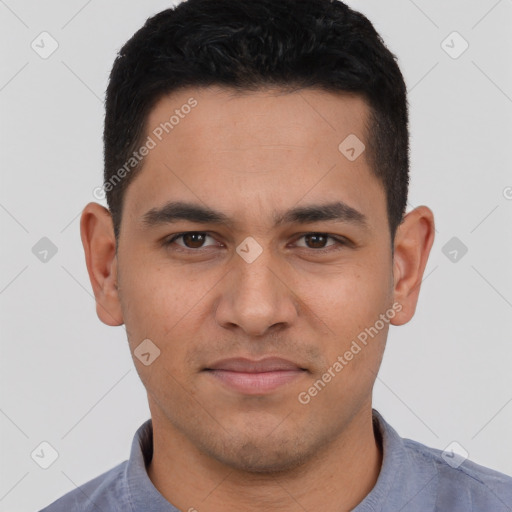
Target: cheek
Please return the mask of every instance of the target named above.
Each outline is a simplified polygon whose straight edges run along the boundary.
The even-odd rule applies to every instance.
[[[391,315],[385,315],[390,311],[394,313],[390,304],[389,295],[386,289],[376,290],[375,283],[359,281],[346,293],[337,293],[338,300],[327,301],[321,313],[329,324],[330,335],[322,341],[326,367],[321,374],[315,376],[316,387],[322,390],[318,402],[318,407],[332,408],[334,414],[342,414],[346,407],[351,404],[355,407],[368,397],[373,387],[383,356]]]
[[[143,262],[138,268],[148,269],[143,272],[136,270],[122,281],[121,303],[130,346],[132,353],[143,340],[150,339],[160,350],[158,361],[170,372],[185,376],[183,361],[187,353],[202,338],[201,334],[210,319],[211,294],[220,278],[212,272],[193,275],[188,272],[149,262]],[[134,359],[140,373],[144,373],[147,369]]]
[[[361,264],[345,270],[343,278],[332,280],[321,301],[316,301],[315,311],[329,327],[329,336],[323,340],[327,376],[323,374],[330,383],[329,388],[321,400],[339,400],[343,395],[348,400],[356,399],[360,400],[370,392],[382,359],[390,320],[392,316],[386,313],[392,310],[392,290],[390,286],[391,280],[386,264],[374,265]]]
[[[153,267],[147,262],[139,262],[132,265],[129,272],[123,270],[120,281],[120,300],[129,342],[132,352],[145,339],[150,339],[161,351],[164,347],[162,341],[164,332],[168,331],[179,320],[180,308],[179,294],[176,286],[174,286],[160,269]]]
[[[122,281],[122,293],[123,311],[126,315],[128,321],[134,325],[142,326],[146,329],[150,326],[152,331],[164,330],[169,328],[192,309],[206,290],[207,284],[196,279],[191,278],[178,269],[166,267],[151,261],[144,261],[139,264],[132,266],[133,271]]]
[[[363,329],[372,325],[378,320],[380,314],[385,312],[390,306],[390,302],[392,298],[392,277],[390,268],[383,264],[369,265],[362,262],[345,268],[338,275],[334,275],[324,284],[322,293],[311,299],[311,306],[333,331],[335,335],[344,338],[355,336]]]

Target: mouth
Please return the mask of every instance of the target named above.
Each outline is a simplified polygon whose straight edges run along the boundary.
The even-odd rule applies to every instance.
[[[253,360],[242,358],[234,358],[220,361],[203,370],[223,385],[228,388],[243,394],[252,395],[260,395],[269,393],[303,376],[308,370],[288,360],[280,358],[268,358],[260,360]]]

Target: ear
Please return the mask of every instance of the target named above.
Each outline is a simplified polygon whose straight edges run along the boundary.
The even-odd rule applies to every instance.
[[[401,305],[401,309],[390,322],[394,325],[402,325],[408,322],[414,315],[418,299],[420,288],[428,258],[434,239],[435,230],[433,212],[425,206],[420,206],[408,213],[398,228],[395,236],[393,266],[394,288],[394,301]]]
[[[109,211],[98,203],[90,202],[82,212],[80,226],[81,238],[84,249],[87,268],[96,301],[96,311],[99,318],[103,323],[112,326],[118,326],[124,323],[119,299],[117,281],[117,260],[115,238],[112,218]]]

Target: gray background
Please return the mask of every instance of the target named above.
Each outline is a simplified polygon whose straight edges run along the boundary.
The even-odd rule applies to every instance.
[[[149,416],[145,391],[134,369],[123,328],[106,327],[97,319],[79,234],[79,216],[86,203],[95,200],[91,191],[102,183],[102,148],[103,98],[109,72],[118,49],[149,16],[172,5],[169,1],[122,2],[118,0],[0,1],[0,35],[4,56],[0,72],[2,183],[0,191],[0,220],[2,232],[0,283],[1,331],[1,369],[0,422],[1,436],[0,511],[33,511],[128,458],[134,430]],[[348,2],[367,15],[398,58],[409,89],[412,164],[410,205],[428,204],[436,214],[437,232],[415,318],[406,326],[391,329],[389,342],[375,390],[375,406],[401,435],[441,449],[456,441],[479,463],[512,475],[512,334],[512,174],[511,170],[512,122],[512,1],[373,0]],[[58,450],[59,458],[47,469],[39,468],[30,455],[45,440]],[[49,32],[60,46],[45,60],[30,46],[43,30]],[[43,263],[31,249],[45,236],[58,248]],[[457,59],[464,41],[449,35],[456,30],[470,45]],[[455,245],[442,249],[455,236]],[[461,242],[469,249],[462,257]]]

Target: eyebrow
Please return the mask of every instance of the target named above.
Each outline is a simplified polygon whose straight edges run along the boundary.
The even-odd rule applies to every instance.
[[[182,201],[171,201],[160,207],[154,207],[141,216],[141,224],[146,228],[173,223],[183,220],[203,224],[224,224],[230,227],[235,223],[230,217],[223,213],[201,205]],[[283,213],[276,213],[273,218],[275,227],[285,224],[304,224],[325,221],[333,221],[351,223],[364,228],[368,227],[367,217],[361,212],[341,201],[323,204],[295,207]]]

